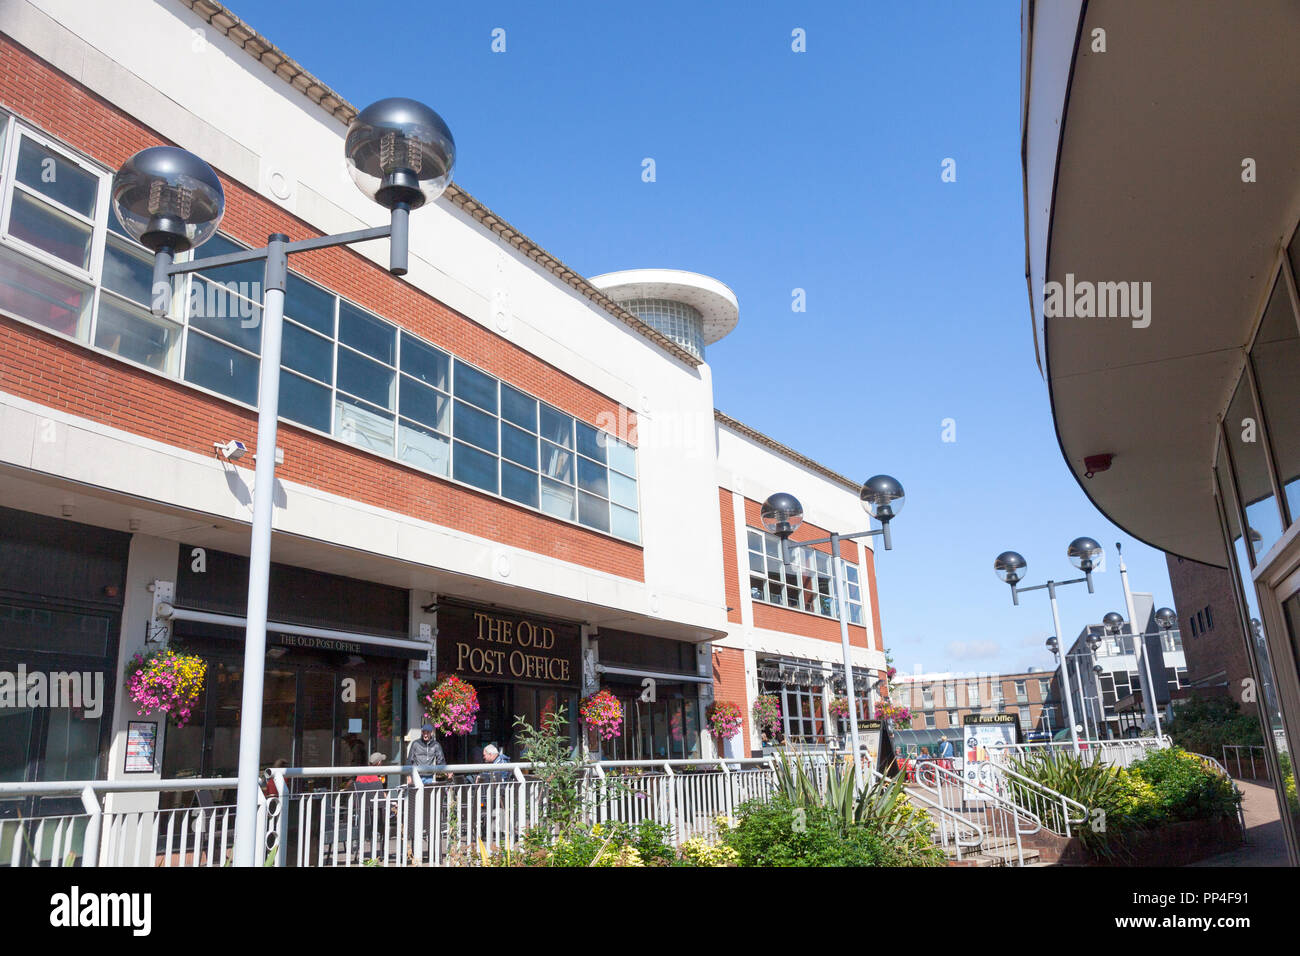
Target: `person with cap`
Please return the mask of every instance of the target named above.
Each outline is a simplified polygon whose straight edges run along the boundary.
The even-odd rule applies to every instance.
[[[427,832],[440,830],[439,822],[431,819],[432,801],[432,792],[428,786],[435,781],[435,773],[427,770],[419,773],[420,782],[424,785],[420,790],[416,777],[417,772],[415,768],[426,768],[445,765],[445,756],[442,748],[436,739],[433,725],[426,721],[422,726],[419,738],[412,741],[408,749],[406,761],[414,767],[410,777],[410,784],[421,796],[423,828]],[[408,824],[412,840],[416,840],[416,807],[412,806],[408,818]]]
[[[356,783],[361,784],[378,784],[382,782],[382,777],[374,773],[357,776]],[[372,767],[383,765],[387,759],[387,755],[381,752],[373,752],[369,758],[369,765]]]

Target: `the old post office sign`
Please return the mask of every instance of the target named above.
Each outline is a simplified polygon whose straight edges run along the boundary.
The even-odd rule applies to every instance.
[[[468,680],[489,680],[523,684],[577,686],[580,678],[580,630],[578,625],[505,612],[493,608],[453,605],[444,605],[438,608],[438,671],[454,673]]]

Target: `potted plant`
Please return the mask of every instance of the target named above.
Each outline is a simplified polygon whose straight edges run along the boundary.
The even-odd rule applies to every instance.
[[[128,666],[126,687],[130,700],[138,706],[137,714],[144,717],[157,711],[165,712],[178,728],[185,726],[203,694],[206,672],[206,662],[197,655],[180,653],[168,646],[147,653],[141,652],[135,655]]]
[[[609,740],[620,735],[623,719],[623,711],[620,701],[608,689],[603,689],[583,700],[579,710],[580,718],[586,726],[597,734],[600,740]]]
[[[850,713],[850,705],[847,697],[836,697],[830,701],[829,710],[832,717],[842,720],[848,720]]]
[[[780,699],[775,695],[761,695],[756,698],[752,710],[754,721],[758,728],[761,738],[764,743],[775,741],[781,730],[782,719]]]
[[[454,675],[444,675],[434,685],[429,682],[422,683],[417,693],[423,706],[423,717],[441,733],[452,735],[466,735],[473,731],[476,723],[479,704],[475,688],[465,680]]]
[[[712,731],[718,739],[720,751],[723,741],[730,739],[740,732],[743,719],[743,713],[739,705],[731,701],[721,700],[713,703],[709,709],[708,718]]]

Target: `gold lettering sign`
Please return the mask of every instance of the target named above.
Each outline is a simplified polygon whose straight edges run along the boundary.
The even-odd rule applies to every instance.
[[[573,685],[577,678],[580,641],[577,626],[545,623],[529,619],[451,606],[439,610],[439,644],[450,652],[450,659],[440,654],[442,666],[453,665],[455,672],[469,679],[478,678],[530,684]]]

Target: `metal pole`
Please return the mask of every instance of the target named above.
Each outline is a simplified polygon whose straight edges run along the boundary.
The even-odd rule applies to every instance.
[[[273,233],[268,240],[262,309],[263,335],[260,373],[257,448],[249,572],[247,619],[244,660],[235,829],[234,866],[251,867],[259,865],[257,839],[258,782],[262,721],[271,540],[272,534],[281,346],[287,266],[286,235]]]
[[[838,534],[831,533],[832,568],[834,572],[835,592],[838,608],[846,691],[849,707],[850,733],[854,766],[860,761],[858,725],[856,711],[856,702],[848,627],[848,606],[843,563],[840,553],[840,540]]]
[[[1135,647],[1135,653],[1139,653],[1144,666],[1148,692],[1144,697],[1144,714],[1156,720],[1158,725],[1158,717],[1155,713],[1155,700],[1154,687],[1151,682],[1151,673],[1147,665],[1145,639],[1139,639],[1138,635],[1135,608],[1126,567],[1122,553],[1122,548],[1117,541],[1117,552],[1119,559],[1120,580],[1122,584],[1129,624],[1130,632],[1134,637],[1135,642],[1141,641],[1141,648]]]
[[[1060,652],[1063,689],[1068,715],[1070,736],[1076,753],[1080,750],[1068,671],[1068,649],[1062,648]],[[1055,582],[1049,581],[1047,585],[1056,635],[1058,643],[1062,640],[1059,613],[1055,590]]]
[[[1148,636],[1144,632],[1140,638],[1142,645],[1142,659],[1148,687],[1150,691],[1150,713],[1154,720],[1157,739],[1162,735],[1162,731],[1159,710],[1156,700],[1156,690],[1154,685],[1146,642]]]

